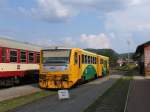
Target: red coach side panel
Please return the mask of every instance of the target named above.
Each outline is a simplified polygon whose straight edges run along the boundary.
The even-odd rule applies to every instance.
[[[2,63],[2,48],[0,48],[0,63]]]
[[[6,48],[6,63],[9,63],[10,62],[9,58],[10,56],[10,52],[9,54],[10,49],[8,48]]]

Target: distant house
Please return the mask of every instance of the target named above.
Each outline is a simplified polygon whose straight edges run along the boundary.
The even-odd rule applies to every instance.
[[[150,76],[150,41],[149,41],[145,43],[141,45],[140,45],[137,47],[135,55],[139,64],[140,72],[142,74],[146,76]]]

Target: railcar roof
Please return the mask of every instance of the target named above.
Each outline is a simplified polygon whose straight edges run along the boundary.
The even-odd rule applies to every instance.
[[[0,37],[0,47],[5,47],[19,49],[27,50],[34,51],[41,51],[39,50],[43,47],[40,46],[25,42],[22,42],[10,39],[6,38],[4,38]]]
[[[101,55],[98,55],[101,57],[105,59],[109,59],[109,57]]]

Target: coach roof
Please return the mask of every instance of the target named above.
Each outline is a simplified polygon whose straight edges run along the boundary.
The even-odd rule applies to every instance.
[[[41,51],[39,50],[43,47],[37,45],[25,42],[22,42],[10,39],[6,38],[4,38],[0,37],[0,47],[5,47],[19,49],[27,50],[34,51]]]

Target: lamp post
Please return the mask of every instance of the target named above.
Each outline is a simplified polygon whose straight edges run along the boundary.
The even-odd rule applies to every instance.
[[[130,56],[129,52],[130,48],[130,42],[131,41],[127,40],[128,48],[128,63],[129,65]]]

